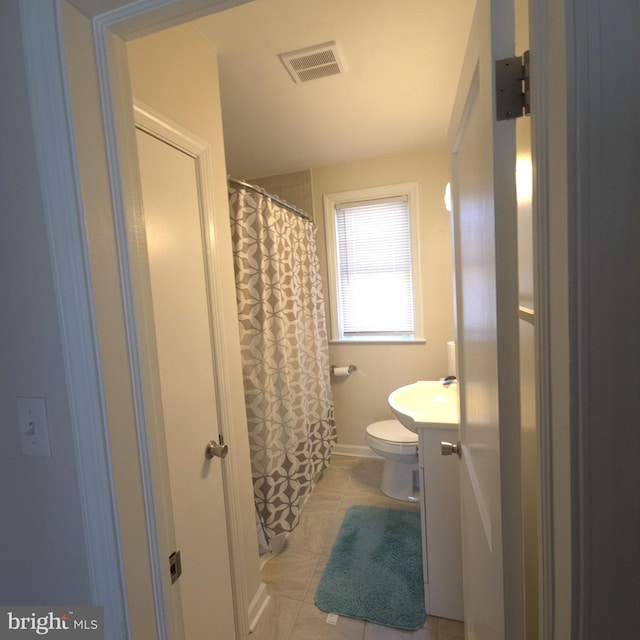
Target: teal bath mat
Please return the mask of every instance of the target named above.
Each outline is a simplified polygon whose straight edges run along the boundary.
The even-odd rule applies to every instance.
[[[414,630],[421,628],[426,620],[424,597],[420,519],[419,512],[364,506],[354,506],[348,509],[317,590],[315,600],[317,606],[324,611],[401,629]]]

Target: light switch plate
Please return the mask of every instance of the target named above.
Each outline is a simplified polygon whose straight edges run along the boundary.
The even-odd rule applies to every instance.
[[[18,418],[23,456],[32,456],[51,457],[48,423],[46,413],[46,404],[44,398],[30,397],[17,397]]]

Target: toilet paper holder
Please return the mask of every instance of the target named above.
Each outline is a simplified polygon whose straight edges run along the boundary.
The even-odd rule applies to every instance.
[[[336,370],[344,370],[346,367],[346,374],[350,376],[353,372],[357,371],[357,366],[353,364],[349,364],[349,365],[345,367],[346,366],[331,365],[330,370],[332,374],[336,375]],[[339,374],[344,376],[344,373]]]

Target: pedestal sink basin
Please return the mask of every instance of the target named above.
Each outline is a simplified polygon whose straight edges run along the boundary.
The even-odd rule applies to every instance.
[[[388,402],[394,415],[405,427],[418,434],[420,429],[442,427],[446,425],[459,425],[458,394],[457,383],[446,386],[440,381],[418,381],[416,383],[398,388],[389,395]]]

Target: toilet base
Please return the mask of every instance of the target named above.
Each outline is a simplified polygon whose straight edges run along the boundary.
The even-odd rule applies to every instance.
[[[418,478],[418,464],[408,464],[394,461],[387,458],[384,463],[382,478],[380,486],[381,491],[387,496],[398,500],[410,502],[418,502],[420,494]]]

